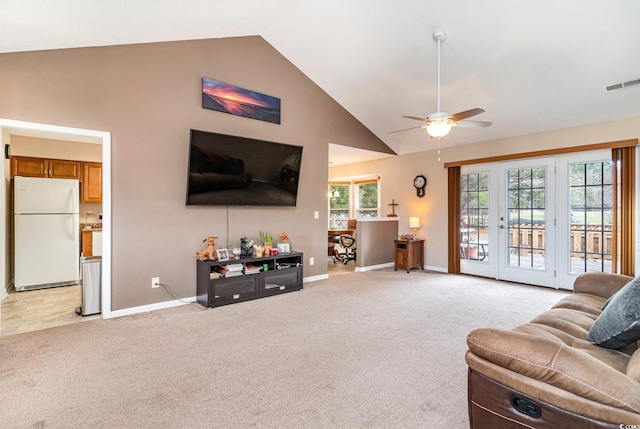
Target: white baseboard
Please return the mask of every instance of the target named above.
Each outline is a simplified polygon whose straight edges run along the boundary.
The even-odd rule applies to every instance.
[[[364,267],[355,267],[355,272],[363,272],[367,271],[380,269],[385,268],[394,267],[394,262],[389,262],[391,263],[387,263],[370,266]]]
[[[320,275],[308,277],[303,278],[303,283],[311,282],[328,279],[329,278],[328,274],[322,274],[324,275]]]
[[[393,268],[395,264],[393,262],[371,266],[363,267],[356,267],[355,270],[357,272],[362,272],[379,269],[386,268]],[[429,266],[424,266],[424,270],[434,271],[444,273],[448,273],[447,269],[441,267]]]
[[[13,287],[14,283],[14,279],[12,279],[7,286],[0,291],[0,301],[1,301],[8,297],[10,291]]]
[[[111,318],[126,316],[141,313],[163,309],[171,308],[190,304],[197,301],[197,297],[192,297],[184,298],[181,300],[175,300],[152,304],[135,307],[128,308],[120,310],[115,310],[110,313]]]
[[[176,307],[193,303],[197,301],[197,297],[184,298],[181,300],[175,300],[129,308],[119,310],[115,310],[110,313],[111,318],[121,317],[131,315],[158,310]],[[303,278],[303,283],[316,281],[326,279],[328,278],[328,274],[327,274]]]

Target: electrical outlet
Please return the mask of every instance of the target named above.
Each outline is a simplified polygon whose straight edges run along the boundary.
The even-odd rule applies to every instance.
[[[319,219],[319,213],[318,211],[314,211],[314,219]]]
[[[153,277],[152,280],[152,288],[158,288],[160,285],[160,278],[158,277]]]
[[[309,260],[309,265],[314,265],[314,257],[310,257]]]

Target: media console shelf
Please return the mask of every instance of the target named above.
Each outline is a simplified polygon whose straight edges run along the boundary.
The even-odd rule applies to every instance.
[[[268,257],[243,257],[238,260],[220,261],[197,261],[197,299],[199,303],[208,308],[299,290],[303,289],[303,252],[292,252]],[[241,269],[233,274],[218,278],[218,273],[224,266],[235,266]],[[258,268],[259,272],[249,273],[248,266]]]

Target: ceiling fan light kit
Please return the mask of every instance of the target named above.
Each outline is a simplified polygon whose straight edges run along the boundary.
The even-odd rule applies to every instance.
[[[446,136],[450,131],[453,125],[445,120],[434,120],[426,128],[429,135],[434,138],[440,138]]]
[[[476,108],[450,115],[449,113],[440,111],[440,84],[441,68],[440,64],[441,50],[441,43],[445,41],[447,36],[444,30],[439,29],[434,32],[432,36],[438,47],[437,52],[437,111],[431,114],[426,118],[411,116],[402,116],[406,118],[426,122],[426,125],[395,131],[393,133],[419,128],[426,129],[428,134],[433,138],[441,138],[447,135],[453,126],[459,125],[463,127],[487,127],[493,124],[491,122],[477,121],[465,121],[463,120],[480,114],[486,112],[480,108]]]

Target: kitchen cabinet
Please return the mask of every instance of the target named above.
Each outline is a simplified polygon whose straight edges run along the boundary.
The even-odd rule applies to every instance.
[[[54,178],[77,179],[81,178],[81,161],[53,159],[31,157],[11,156],[11,178],[18,176],[33,177]]]
[[[82,180],[82,203],[102,203],[102,163],[92,162],[82,162],[83,169]]]
[[[82,256],[89,257],[87,256],[92,256],[92,230],[87,230],[83,229],[82,231],[81,238],[81,250]]]
[[[102,256],[102,229],[83,229],[81,236],[81,248],[82,256],[86,257],[93,256]]]

